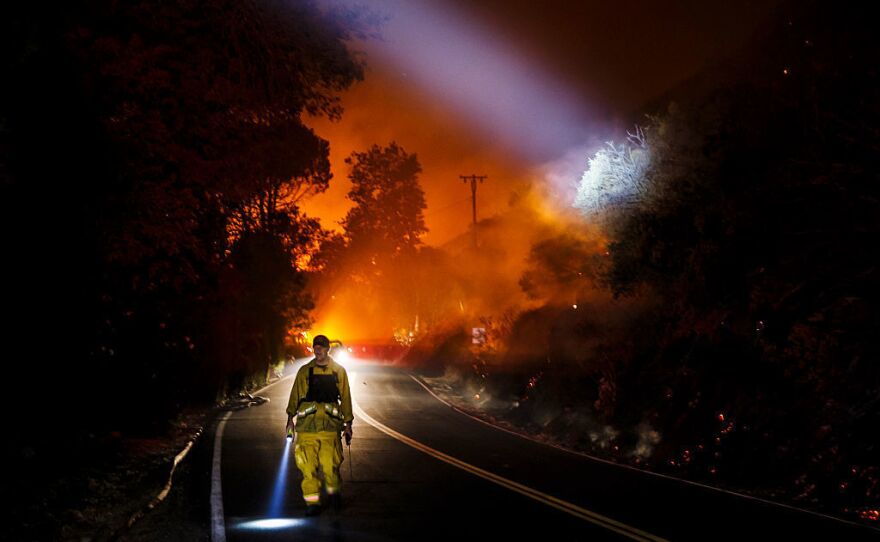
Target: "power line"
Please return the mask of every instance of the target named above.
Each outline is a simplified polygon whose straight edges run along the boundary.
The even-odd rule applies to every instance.
[[[425,215],[426,218],[437,215],[437,214],[450,208],[461,204],[467,202],[472,198],[469,196],[465,198],[460,200],[459,200],[438,208],[434,209],[429,213]]]

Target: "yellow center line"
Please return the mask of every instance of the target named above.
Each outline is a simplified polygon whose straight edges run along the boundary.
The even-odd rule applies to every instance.
[[[394,430],[388,427],[369,416],[354,400],[353,402],[354,409],[358,417],[384,433],[399,441],[449,464],[504,487],[589,522],[618,533],[633,540],[659,542],[668,542],[662,538],[558,498],[472,465],[432,448]]]

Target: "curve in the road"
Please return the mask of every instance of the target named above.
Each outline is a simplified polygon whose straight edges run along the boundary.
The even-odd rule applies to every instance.
[[[355,411],[358,417],[389,436],[409,446],[458,468],[569,514],[637,541],[666,542],[664,539],[558,498],[472,465],[428,446],[396,431],[369,416],[358,404],[354,402]]]
[[[594,461],[637,472],[646,475],[669,480],[707,490],[761,503],[767,505],[795,511],[856,528],[864,528],[861,524],[826,514],[776,501],[772,501],[748,494],[708,485],[686,479],[663,474],[612,461],[531,437],[522,433],[491,423],[472,414],[452,404],[437,394],[420,378],[412,374],[408,376],[434,398],[456,412],[475,421],[492,428],[538,444],[551,447],[573,455],[584,457]]]
[[[472,465],[428,446],[394,430],[371,417],[354,400],[353,405],[358,417],[385,434],[415,449],[467,472],[574,516],[637,541],[667,542],[665,539],[602,515],[553,496]],[[220,462],[224,426],[232,412],[227,412],[219,422],[215,434],[211,488],[212,542],[225,542],[226,538]],[[258,393],[289,378],[285,377],[261,389]]]

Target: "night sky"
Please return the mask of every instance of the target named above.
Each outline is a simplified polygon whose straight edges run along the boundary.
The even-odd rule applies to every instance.
[[[339,124],[320,119],[310,121],[317,132],[331,142],[331,158],[335,177],[328,191],[305,204],[307,212],[321,217],[325,227],[333,227],[348,209],[345,159],[351,152],[394,140],[418,155],[424,169],[421,180],[427,195],[428,244],[440,244],[465,231],[469,221],[469,190],[457,179],[460,174],[486,174],[491,178],[480,188],[478,203],[480,218],[503,212],[512,193],[545,181],[548,175],[574,182],[580,175],[588,153],[629,127],[641,107],[696,73],[746,44],[779,3],[775,2],[708,3],[700,2],[550,2],[506,1],[408,2],[377,0],[367,4],[388,17],[379,40],[355,44],[365,54],[367,77],[344,95],[345,114]],[[537,84],[531,94],[523,90],[525,81]],[[558,93],[560,100],[544,100]]]

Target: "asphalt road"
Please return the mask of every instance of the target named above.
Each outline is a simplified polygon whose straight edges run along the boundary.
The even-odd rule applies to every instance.
[[[342,465],[344,504],[342,511],[325,510],[320,516],[306,518],[299,485],[301,477],[290,454],[279,513],[269,513],[286,445],[284,440],[285,410],[293,377],[281,380],[262,392],[271,402],[232,414],[225,423],[221,441],[221,480],[224,534],[227,540],[311,540],[355,541],[479,539],[523,540],[550,537],[555,541],[656,540],[880,540],[878,531],[576,455],[499,430],[454,411],[434,397],[404,371],[387,366],[348,363],[352,391],[357,407],[351,453]],[[267,519],[284,520],[266,524]]]

